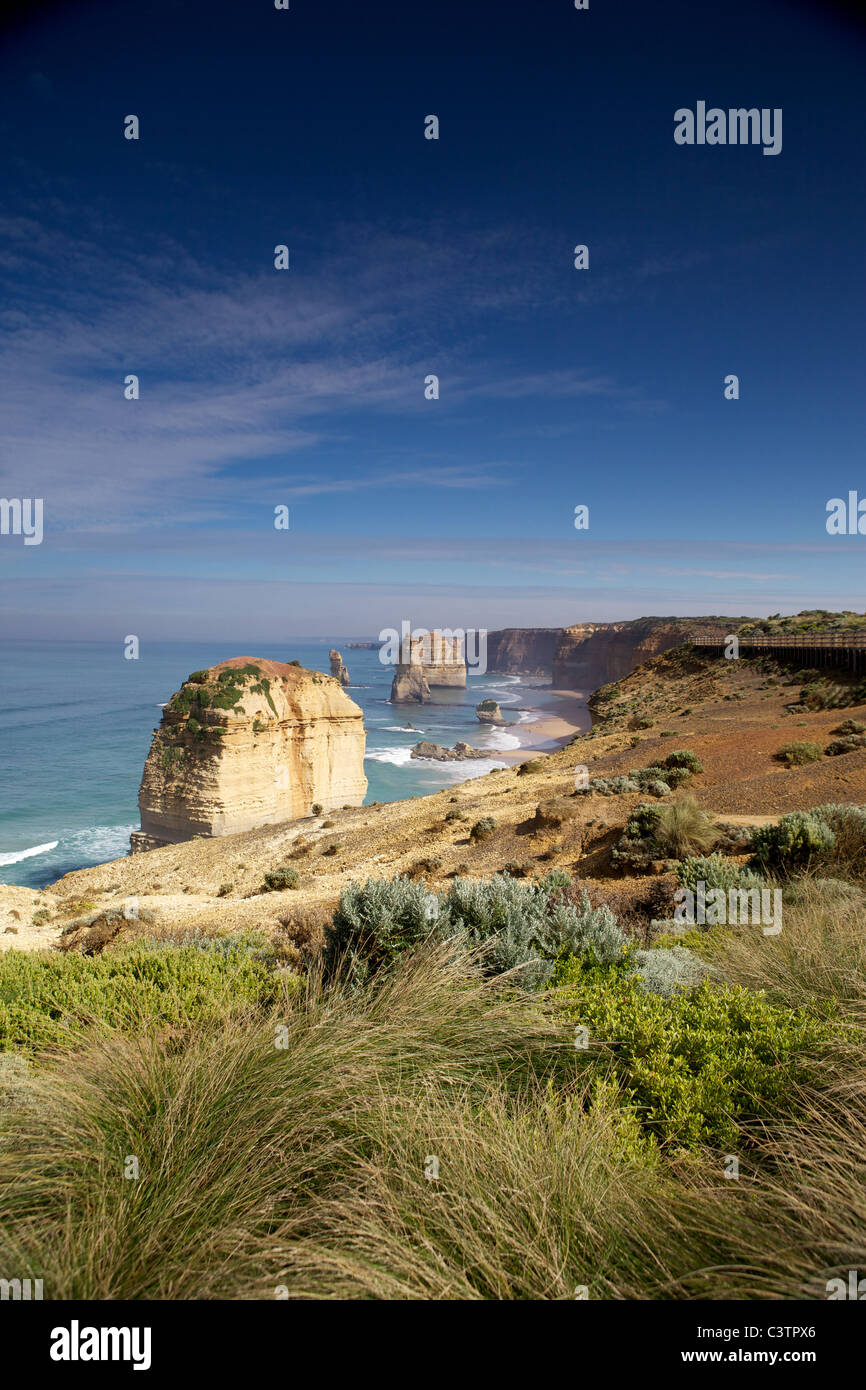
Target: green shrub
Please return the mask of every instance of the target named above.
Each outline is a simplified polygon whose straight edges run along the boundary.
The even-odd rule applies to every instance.
[[[760,869],[776,869],[787,872],[808,866],[812,859],[828,854],[834,847],[835,837],[828,823],[815,813],[797,811],[783,816],[777,824],[754,828],[750,840],[750,848],[753,856],[752,865]]]
[[[825,751],[830,756],[837,756],[866,747],[866,734],[855,734],[848,735],[830,742]]]
[[[702,765],[697,757],[691,750],[673,750],[665,759],[664,766],[669,769],[674,768],[686,768],[690,773],[697,774],[703,771]]]
[[[818,760],[824,755],[821,746],[811,742],[800,741],[787,744],[776,754],[777,759],[784,762],[790,766],[801,766]]]
[[[811,1059],[827,1031],[801,1011],[775,1008],[760,995],[739,987],[713,987],[707,982],[690,991],[677,990],[669,996],[640,989],[637,978],[616,973],[588,978],[570,961],[559,973],[561,1005],[573,1021],[588,1027],[591,1043],[599,1044],[610,1058],[624,1097],[634,1104],[646,1130],[664,1145],[694,1149],[704,1145],[735,1149],[746,1137],[741,1126],[755,1115],[765,1116],[790,1111],[793,1088],[809,1076]]]
[[[804,685],[800,691],[800,703],[808,709],[816,710],[823,709],[833,709],[866,703],[866,680],[851,684],[835,683],[821,676]]]
[[[466,821],[468,818],[465,812],[459,809],[454,808],[447,811],[443,819],[446,822],[459,822]]]
[[[491,817],[481,817],[472,827],[470,833],[470,839],[477,841],[482,841],[492,837],[496,830],[498,824],[495,818]]]
[[[87,958],[75,952],[26,953],[17,951],[0,953],[0,1051],[19,1049],[36,1052],[80,1042],[91,1028],[147,1033],[215,1020],[227,1013],[271,1005],[280,993],[266,936],[252,933],[228,938],[189,938],[181,944],[143,941]]]
[[[671,794],[671,787],[667,782],[660,779],[655,779],[646,783],[643,789],[649,794],[661,799]]]
[[[529,989],[545,984],[552,977],[554,961],[565,955],[576,955],[591,965],[608,965],[622,958],[627,943],[613,913],[605,906],[593,909],[585,892],[579,904],[567,901],[562,892],[571,883],[568,874],[551,874],[541,883],[520,882],[499,874],[488,880],[475,881],[459,879],[453,884],[446,904],[451,931],[463,932],[473,944],[485,946],[485,965],[494,974],[520,967],[519,982]]]
[[[234,884],[230,882],[227,882],[220,885],[219,887],[217,896],[222,897],[229,896],[233,890]]]
[[[544,765],[543,760],[530,760],[519,765],[517,769],[517,775],[520,776],[536,773],[542,770]]]
[[[404,875],[391,880],[368,880],[363,886],[353,882],[343,890],[331,923],[325,927],[325,944],[323,952],[323,968],[326,979],[342,973],[350,984],[358,985],[435,932],[447,915],[441,900],[421,882],[416,882]]]
[[[812,815],[820,819],[829,829],[833,836],[833,845],[823,855],[824,862],[829,866],[858,878],[866,877],[866,806],[842,803],[837,804],[829,803],[813,809]]]
[[[320,816],[323,809],[321,803],[313,803],[311,807],[311,814],[314,816]]]
[[[648,803],[641,803],[634,810],[627,824],[625,833],[628,838],[636,840],[644,840],[654,836],[661,809]]]
[[[298,888],[300,884],[300,879],[297,869],[289,864],[283,864],[273,871],[264,874],[264,891],[281,891]]]
[[[651,783],[660,781],[665,783],[669,788],[675,788],[687,781],[692,775],[690,770],[686,768],[659,766],[650,766],[642,769],[634,769],[629,771],[629,778],[637,783],[642,789],[646,789]]]
[[[760,877],[743,869],[720,853],[714,853],[708,856],[689,856],[676,866],[675,874],[681,886],[696,894],[698,883],[703,882],[707,892],[718,889],[726,893],[731,889],[743,889],[762,888],[766,886]]]
[[[368,881],[363,887],[353,883],[343,893],[326,937],[323,964],[327,979],[341,971],[356,986],[432,935],[441,940],[460,937],[481,950],[485,973],[494,975],[513,970],[519,971],[517,982],[524,988],[535,989],[551,981],[555,961],[565,955],[578,955],[587,967],[610,965],[624,957],[626,939],[608,907],[592,908],[585,893],[579,904],[569,900],[570,876],[562,872],[549,874],[542,882],[522,880],[503,874],[482,881],[457,877],[445,898],[404,876],[391,881]]]
[[[841,724],[831,731],[831,733],[842,736],[866,734],[866,725],[861,721],[850,719],[846,719]]]
[[[710,973],[710,967],[680,940],[669,945],[656,944],[652,950],[638,950],[635,955],[635,965],[634,976],[641,991],[671,998],[677,991],[697,987]]]
[[[604,796],[610,796],[638,792],[640,788],[639,784],[630,778],[621,775],[608,778],[594,778],[590,780],[586,787],[575,788],[575,795],[586,795],[594,792]]]

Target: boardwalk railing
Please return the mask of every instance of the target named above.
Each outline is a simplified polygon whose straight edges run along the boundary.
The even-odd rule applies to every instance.
[[[735,634],[725,633],[720,629],[716,631],[703,630],[694,634],[689,639],[694,646],[724,648],[729,636],[736,635],[741,648],[747,648],[783,652],[795,658],[817,658],[817,664],[849,665],[853,671],[866,670],[866,629],[848,633],[834,632],[827,633]]]

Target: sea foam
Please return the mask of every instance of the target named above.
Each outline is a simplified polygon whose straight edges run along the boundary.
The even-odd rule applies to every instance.
[[[58,841],[54,841],[20,851],[0,853],[0,866],[8,866],[26,859],[31,858],[52,850],[57,847]]]

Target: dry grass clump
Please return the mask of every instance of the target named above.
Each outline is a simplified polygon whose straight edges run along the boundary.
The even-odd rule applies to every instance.
[[[866,1026],[866,896],[859,888],[837,880],[807,876],[782,889],[782,932],[777,936],[764,936],[759,930],[726,936],[722,958],[715,957],[729,980],[756,990],[764,990],[771,1001],[793,1007],[816,1007],[832,1010],[859,1028]]]
[[[653,838],[660,849],[669,853],[672,857],[681,858],[691,854],[699,854],[710,850],[718,838],[718,834],[711,820],[691,796],[684,796],[660,807],[653,833]]]

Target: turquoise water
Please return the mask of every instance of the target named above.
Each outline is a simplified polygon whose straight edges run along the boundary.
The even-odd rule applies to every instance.
[[[495,697],[515,721],[528,722],[534,717],[523,705],[538,710],[556,703],[549,690],[508,675],[469,676],[467,691],[444,692],[434,705],[392,707],[388,702],[393,668],[380,664],[377,651],[350,650],[336,638],[317,642],[249,646],[245,643],[143,643],[139,660],[124,660],[122,643],[2,642],[0,651],[0,881],[40,888],[67,872],[120,857],[128,852],[129,833],[138,827],[137,794],[143,765],[164,704],[190,672],[236,655],[299,661],[307,668],[329,672],[328,648],[339,647],[352,677],[351,697],[363,708],[368,735],[365,768],[369,783],[366,801],[388,801],[428,793],[498,765],[490,760],[451,765],[409,760],[410,747],[422,737],[451,746],[458,738],[487,749],[510,750],[520,745],[516,732],[482,726],[474,716],[474,705],[483,698]],[[412,732],[400,728],[409,720],[417,727]]]

